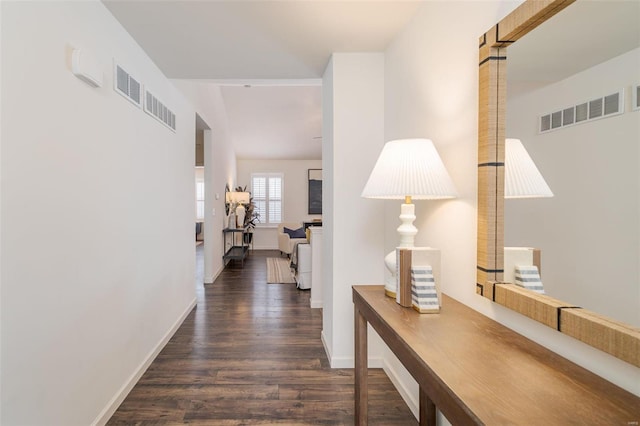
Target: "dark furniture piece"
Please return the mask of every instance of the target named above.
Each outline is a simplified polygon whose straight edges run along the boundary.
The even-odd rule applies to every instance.
[[[355,320],[355,424],[367,425],[367,322],[372,326],[420,385],[420,425],[435,425],[436,406],[452,424],[469,425],[554,425],[583,424],[632,425],[640,421],[640,398],[628,392],[447,296],[442,296],[442,308],[439,314],[420,314],[410,308],[404,308],[385,295],[383,286],[352,286]]]
[[[322,221],[320,220],[318,221],[313,221],[303,222],[303,226],[305,230],[310,227],[315,226],[322,226]]]
[[[308,214],[322,214],[322,169],[308,169]]]
[[[249,249],[249,245],[246,241],[245,236],[248,232],[248,228],[223,228],[224,240],[224,246],[227,247],[227,236],[231,237],[230,247],[228,248],[223,256],[223,262],[226,267],[227,261],[236,260],[240,260],[242,265],[246,256],[247,256]],[[240,238],[236,238],[236,234],[240,234]]]

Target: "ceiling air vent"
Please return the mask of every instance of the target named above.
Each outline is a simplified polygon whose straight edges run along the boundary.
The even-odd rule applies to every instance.
[[[158,100],[153,94],[146,90],[145,99],[145,103],[144,110],[150,115],[175,132],[176,128],[176,118],[175,113]]]
[[[621,90],[612,94],[585,102],[543,115],[539,119],[539,132],[544,133],[566,127],[598,119],[620,114],[623,112],[624,91]],[[635,86],[634,93],[635,97],[634,102],[636,109],[640,107],[637,106],[640,93],[640,86]]]
[[[142,90],[141,83],[127,72],[121,65],[114,63],[114,90],[123,96],[138,107],[141,107],[141,94]]]

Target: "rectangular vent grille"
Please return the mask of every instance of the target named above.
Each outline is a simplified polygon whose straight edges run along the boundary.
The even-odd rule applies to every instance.
[[[144,110],[153,117],[175,132],[176,129],[176,117],[172,110],[168,108],[151,93],[146,89],[145,104]]]
[[[620,111],[620,94],[616,93],[611,95],[604,97],[604,115],[609,115],[614,114]]]
[[[115,64],[115,68],[114,89],[135,105],[141,108],[141,94],[142,90],[141,83],[127,72],[123,67],[118,64]]]
[[[595,99],[543,115],[539,119],[539,132],[543,133],[585,122],[607,117],[623,113],[624,97],[624,90],[620,91],[600,98]],[[634,103],[636,109],[640,108],[637,105],[640,92],[640,86],[636,86],[633,91],[635,96]]]
[[[640,110],[640,84],[632,87],[632,110]]]
[[[562,117],[563,115],[563,120],[562,124],[563,126],[567,126],[575,123],[575,109],[573,108],[568,108],[564,110],[563,109]]]

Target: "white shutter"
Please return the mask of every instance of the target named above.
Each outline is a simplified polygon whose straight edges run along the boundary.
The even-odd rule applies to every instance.
[[[196,207],[196,219],[204,219],[205,209],[204,203],[205,197],[204,169],[201,167],[196,167],[195,171]]]
[[[269,223],[282,223],[282,177],[273,177],[273,176],[269,178]]]
[[[264,225],[282,223],[282,205],[283,179],[282,174],[266,173],[257,173],[252,175],[252,195],[256,210],[260,215],[260,224]]]
[[[252,176],[252,195],[256,210],[259,215],[260,222],[264,224],[267,218],[266,203],[266,196],[267,198],[266,189],[267,188],[266,183],[267,179],[263,176]]]

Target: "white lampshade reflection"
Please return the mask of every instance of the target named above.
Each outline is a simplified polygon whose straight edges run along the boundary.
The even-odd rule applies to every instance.
[[[505,142],[505,198],[534,198],[553,197],[553,194],[543,177],[519,139],[507,138]]]

